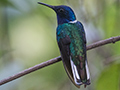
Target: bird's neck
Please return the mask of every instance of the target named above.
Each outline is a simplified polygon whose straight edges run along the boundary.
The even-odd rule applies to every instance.
[[[76,20],[72,21],[69,21],[69,23],[76,23],[78,21]]]
[[[75,17],[67,19],[65,18],[60,18],[58,15],[57,18],[58,25],[66,23],[73,23],[77,22],[76,18]]]

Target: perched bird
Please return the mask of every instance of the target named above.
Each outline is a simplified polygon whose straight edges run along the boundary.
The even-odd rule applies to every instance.
[[[57,18],[58,26],[56,31],[57,36],[57,40],[61,55],[64,66],[65,69],[69,77],[76,87],[77,86],[79,89],[81,85],[84,84],[85,87],[90,84],[90,76],[88,66],[86,54],[86,40],[84,28],[81,22],[77,21],[76,18],[76,17],[73,11],[70,7],[64,5],[56,6],[49,5],[44,3],[38,2],[40,4],[48,7],[52,9],[56,12],[57,16]]]

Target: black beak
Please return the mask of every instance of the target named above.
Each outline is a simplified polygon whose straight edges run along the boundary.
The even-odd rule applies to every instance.
[[[40,2],[37,3],[48,7],[54,10],[54,6],[50,5]]]

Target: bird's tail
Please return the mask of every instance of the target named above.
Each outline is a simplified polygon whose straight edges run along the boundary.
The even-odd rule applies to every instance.
[[[80,69],[80,66],[76,66],[72,60],[70,60],[71,62],[71,66],[74,80],[74,83],[78,86],[82,85],[83,83],[85,86],[85,87],[90,84],[90,75],[88,65],[86,60],[85,63],[85,68],[84,69]]]

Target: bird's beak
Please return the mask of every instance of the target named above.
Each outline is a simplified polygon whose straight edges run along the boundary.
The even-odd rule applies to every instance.
[[[54,10],[54,6],[50,5],[40,2],[37,3],[48,7]]]

